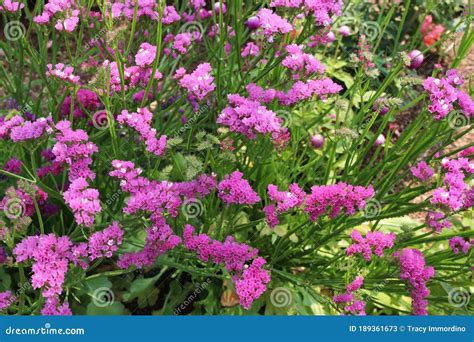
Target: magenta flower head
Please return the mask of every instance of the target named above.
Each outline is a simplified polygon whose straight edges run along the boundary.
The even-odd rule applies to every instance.
[[[248,19],[245,24],[250,30],[254,30],[260,27],[260,21],[257,16],[253,16],[249,18]]]
[[[321,134],[317,134],[312,136],[310,141],[312,146],[317,149],[319,149],[323,147],[325,140],[324,136],[321,135]]]
[[[217,14],[219,14],[220,10],[220,2],[216,2],[214,5],[214,12]],[[227,11],[227,8],[225,3],[222,3],[222,12],[224,15]]]
[[[332,42],[335,41],[336,38],[334,33],[333,31],[329,31],[326,36],[326,38],[328,42]]]
[[[338,31],[340,35],[344,36],[345,37],[349,35],[350,35],[351,31],[349,27],[346,25],[344,25],[340,27]]]
[[[383,134],[380,134],[377,138],[374,143],[375,146],[379,146],[384,144],[385,142],[385,138]]]
[[[411,62],[408,68],[415,69],[419,68],[422,64],[424,60],[424,56],[422,52],[418,50],[412,50],[408,55],[410,59]]]

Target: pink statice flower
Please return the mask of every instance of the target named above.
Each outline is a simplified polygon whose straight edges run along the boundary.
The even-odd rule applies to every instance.
[[[178,21],[182,18],[181,17],[176,10],[176,8],[175,7],[170,5],[171,6],[166,6],[163,11],[163,16],[162,23],[166,25],[169,25]]]
[[[16,298],[17,297],[13,296],[12,292],[8,290],[9,291],[6,291],[0,292],[0,310],[4,310],[8,308],[9,306],[15,302]]]
[[[2,4],[0,6],[0,11],[7,11],[13,13],[24,8],[24,4],[20,2],[16,1],[6,0],[4,0]]]
[[[32,259],[33,263],[32,269],[33,273],[31,280],[33,289],[43,288],[42,295],[47,298],[62,294],[62,286],[65,279],[65,275],[68,270],[68,266],[70,254],[70,250],[72,243],[68,236],[57,237],[53,234],[47,235],[31,236],[24,239],[16,245],[13,251],[17,262],[23,262]]]
[[[139,133],[141,140],[145,142],[146,147],[147,151],[151,152],[157,156],[162,156],[165,152],[167,139],[167,135],[163,135],[159,138],[156,138],[157,130],[151,126],[152,124],[153,114],[146,108],[138,108],[136,112],[129,113],[127,110],[123,110],[121,114],[117,117],[117,121],[122,125],[126,125],[132,128]]]
[[[183,55],[187,53],[188,52],[188,48],[192,45],[193,40],[198,38],[194,36],[194,33],[185,32],[183,33],[177,34],[174,38],[172,48],[177,51],[181,54]]]
[[[306,193],[295,183],[294,183],[289,186],[288,191],[278,191],[277,185],[269,184],[268,187],[268,196],[270,200],[276,202],[275,204],[271,204],[267,206],[263,209],[266,215],[267,222],[272,229],[279,223],[278,214],[285,213],[294,208],[301,207],[304,203],[306,197]]]
[[[470,241],[466,241],[466,240],[459,236],[457,236],[450,239],[449,240],[449,246],[453,252],[455,254],[459,254],[461,250],[463,254],[468,254],[470,248],[472,243]]]
[[[232,236],[228,236],[224,242],[211,239],[207,234],[200,234],[194,235],[195,228],[190,225],[186,225],[183,234],[183,243],[186,249],[190,250],[197,253],[199,259],[205,262],[211,261],[217,264],[223,264],[227,271],[231,273],[241,305],[245,310],[249,309],[254,300],[260,297],[266,289],[266,285],[270,280],[270,273],[262,268],[266,262],[263,258],[258,257],[258,250],[251,247],[245,244],[235,242]],[[249,261],[253,261],[250,266],[246,265]]]
[[[272,138],[277,137],[284,131],[283,120],[277,116],[274,112],[268,109],[257,101],[250,100],[237,94],[228,94],[229,106],[223,109],[217,119],[217,123],[228,126],[232,132],[236,132],[244,135],[250,139],[255,139],[257,134],[270,134]]]
[[[73,74],[74,70],[75,69],[71,66],[67,66],[62,63],[58,63],[53,68],[52,64],[47,64],[47,70],[46,75],[51,77],[55,77],[61,80],[72,83],[73,84],[79,84],[80,77]]]
[[[371,261],[373,253],[379,257],[383,257],[383,250],[389,248],[393,247],[396,235],[392,233],[385,234],[377,231],[375,232],[368,231],[365,238],[360,234],[360,232],[354,229],[352,232],[351,237],[353,242],[346,250],[346,255],[350,256],[351,255],[360,253],[366,261]]]
[[[3,139],[7,139],[10,135],[11,130],[15,127],[19,126],[25,121],[24,118],[18,115],[16,115],[6,120],[0,121],[0,139],[5,140]]]
[[[260,201],[260,197],[258,195],[251,187],[247,180],[243,179],[243,174],[239,171],[235,171],[227,176],[218,184],[218,194],[219,198],[227,204],[245,204],[252,205]]]
[[[433,176],[434,172],[426,162],[422,161],[417,164],[417,165],[410,168],[411,173],[417,178],[421,181],[423,181],[423,182],[428,180]]]
[[[239,298],[240,304],[244,309],[248,310],[254,301],[260,297],[266,290],[266,286],[270,281],[270,273],[262,267],[266,264],[265,258],[259,257],[254,259],[248,268],[243,271],[241,278],[235,277],[234,281],[235,283],[236,292]]]
[[[418,249],[412,249],[406,248],[401,251],[396,253],[395,256],[399,258],[400,266],[400,279],[408,281],[408,287],[412,300],[412,311],[413,315],[427,315],[428,313],[427,308],[429,302],[425,299],[429,296],[430,292],[426,285],[430,278],[434,277],[435,271],[432,266],[426,266],[423,254]]]
[[[470,189],[466,183],[465,178],[466,177],[465,172],[469,175],[474,173],[474,163],[470,162],[467,158],[460,157],[462,158],[453,159],[445,158],[442,161],[442,167],[445,172],[443,180],[444,186],[435,189],[431,201],[432,204],[441,206],[441,207],[450,209],[453,211],[457,211],[463,208],[469,207],[470,201],[469,202]]]
[[[465,149],[460,152],[459,152],[458,156],[461,157],[467,157],[471,156],[474,157],[474,146],[472,146],[470,147]]]
[[[79,16],[80,12],[77,4],[75,1],[65,0],[49,0],[45,5],[42,13],[39,15],[33,18],[34,22],[41,25],[46,24],[56,18],[55,28],[59,31],[64,30],[68,32],[72,32],[76,28],[79,21]]]
[[[148,17],[153,20],[158,20],[159,16],[157,9],[157,5],[156,1],[150,0],[140,0],[136,1],[132,0],[114,0],[112,4],[111,10],[113,18],[117,18],[123,16],[129,20],[133,20],[136,3],[138,7],[137,10],[137,18]],[[170,14],[171,10],[169,8],[167,11],[167,17],[168,21],[171,19]]]
[[[256,44],[252,42],[248,42],[243,48],[241,54],[242,57],[245,58],[249,56],[258,56],[260,52],[260,48]]]
[[[93,113],[98,110],[101,104],[96,93],[88,89],[80,88],[76,93],[73,106],[73,112],[72,114],[75,119],[80,118],[86,117],[87,111]],[[71,97],[69,94],[64,101],[61,106],[61,113],[63,117],[69,117],[71,109]]]
[[[80,129],[74,131],[71,127],[71,122],[67,120],[61,120],[56,125],[56,143],[53,147],[52,152],[55,157],[55,161],[60,162],[67,163],[70,168],[68,177],[70,181],[80,178],[93,180],[95,177],[95,173],[89,168],[92,163],[92,154],[98,152],[98,147],[90,141],[87,133]]]
[[[366,188],[361,186],[353,186],[342,182],[333,185],[315,186],[311,187],[311,194],[307,196],[305,210],[310,216],[310,220],[315,221],[320,215],[328,214],[330,218],[334,218],[340,214],[342,209],[345,209],[346,215],[354,215],[356,210],[365,208],[366,202],[364,202],[375,194],[372,185]]]
[[[268,41],[271,42],[273,41],[274,35],[283,34],[289,33],[294,27],[287,21],[275,13],[271,10],[266,8],[262,8],[257,14],[258,19],[260,24],[259,28],[267,38]]]
[[[120,268],[125,269],[133,265],[140,268],[152,265],[160,255],[164,254],[168,251],[174,249],[181,241],[180,237],[174,234],[171,228],[166,222],[164,218],[160,217],[155,220],[155,224],[146,230],[147,234],[144,248],[140,251],[137,252],[125,253],[121,255],[117,264]]]
[[[285,48],[288,53],[288,55],[283,59],[282,64],[285,67],[295,72],[303,71],[305,76],[315,73],[323,74],[325,72],[325,68],[313,55],[305,53],[302,51],[303,46],[294,44],[290,44]]]
[[[333,296],[333,302],[337,304],[345,304],[344,309],[345,312],[354,315],[366,316],[365,309],[365,302],[359,300],[355,300],[355,292],[359,290],[363,284],[364,280],[363,276],[357,276],[354,281],[347,285],[344,293]]]
[[[426,222],[427,226],[434,229],[436,233],[440,233],[441,232],[443,228],[449,228],[452,226],[451,222],[447,219],[445,214],[443,212],[431,211],[429,213],[428,211],[426,218]]]
[[[148,43],[145,42],[141,44],[139,49],[135,56],[135,62],[137,66],[144,67],[151,66],[156,57],[157,50],[156,46],[152,45]]]
[[[151,181],[139,175],[143,172],[140,168],[136,168],[134,163],[127,161],[114,160],[112,163],[114,170],[110,172],[110,176],[119,178],[122,191],[129,192],[130,196],[127,202],[127,206],[123,210],[126,214],[151,213],[151,221],[158,225],[163,225],[162,220],[163,215],[168,215],[172,217],[176,217],[182,202],[178,192],[173,189],[173,183],[166,181],[156,182],[158,181]]]
[[[341,15],[343,0],[273,0],[269,3],[271,7],[279,7],[296,8],[303,9],[308,12],[313,13],[317,25],[327,26],[332,23],[331,15]]]
[[[122,244],[123,238],[124,233],[117,222],[114,221],[110,226],[103,230],[95,233],[91,235],[88,241],[88,251],[90,260],[94,260],[102,257],[106,257],[108,258],[112,257],[113,253],[118,250],[118,246]]]
[[[60,302],[57,295],[53,297],[49,297],[47,298],[43,307],[40,313],[44,316],[68,316],[72,315],[72,312],[67,302],[61,303]]]
[[[447,70],[445,77],[440,78],[428,77],[423,84],[424,89],[430,94],[430,99],[431,103],[428,107],[428,110],[433,113],[436,120],[440,120],[447,116],[452,111],[455,109],[454,105],[457,104],[468,118],[474,116],[474,102],[469,95],[457,88],[464,83],[464,79],[458,73],[455,69]]]
[[[79,225],[83,224],[87,227],[91,227],[94,223],[95,217],[101,210],[101,207],[99,197],[99,193],[96,189],[90,188],[88,182],[83,178],[76,178],[70,183],[68,190],[63,193],[64,200],[73,211],[76,223]]]
[[[53,130],[53,121],[51,116],[45,117],[47,118],[42,117],[34,121],[24,121],[19,125],[11,128],[10,134],[10,138],[15,142],[25,141],[38,139],[46,133],[50,134]]]
[[[209,175],[203,174],[194,179],[190,181],[184,182],[177,182],[172,184],[173,190],[177,192],[181,196],[183,196],[188,199],[201,198],[209,194],[217,188],[216,174]]]
[[[212,69],[210,63],[204,63],[199,65],[192,73],[188,74],[180,75],[178,84],[183,88],[187,89],[190,95],[197,98],[198,100],[202,100],[210,93],[215,89],[214,79],[211,75]]]
[[[22,162],[19,160],[13,157],[8,160],[2,168],[5,171],[15,174],[20,174],[22,169]]]
[[[307,100],[311,98],[316,95],[323,99],[327,98],[327,95],[334,94],[338,93],[343,88],[329,78],[322,78],[324,79],[309,80],[305,82],[302,81],[298,81],[292,85],[292,87],[286,92],[281,91],[276,93],[276,97],[281,104],[287,106],[293,105],[301,101]]]

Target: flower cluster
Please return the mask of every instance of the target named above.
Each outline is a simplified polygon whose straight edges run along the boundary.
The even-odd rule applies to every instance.
[[[93,112],[99,109],[101,104],[96,93],[88,89],[84,89],[80,88],[75,95],[72,115],[74,119],[86,117],[87,112]],[[71,113],[71,102],[72,100],[69,94],[64,101],[61,106],[61,114],[65,117],[69,117]]]
[[[395,256],[399,258],[400,266],[400,279],[408,281],[408,286],[412,299],[412,313],[415,315],[427,315],[427,308],[428,302],[425,298],[429,296],[430,292],[426,285],[427,281],[434,276],[435,272],[433,267],[429,266],[426,268],[424,256],[419,250],[407,248],[395,253]]]
[[[334,303],[339,304],[348,304],[344,308],[345,312],[355,315],[359,315],[363,316],[366,315],[365,310],[365,302],[361,300],[355,300],[354,293],[363,285],[364,279],[362,276],[357,276],[354,281],[346,286],[346,292],[342,294],[339,294],[333,297]]]
[[[12,292],[8,290],[6,291],[0,292],[0,310],[4,310],[10,306],[16,299],[12,294]]]
[[[264,134],[270,134],[274,137],[278,136],[283,132],[284,128],[282,126],[283,120],[277,117],[275,113],[263,106],[257,101],[247,99],[237,94],[229,94],[228,98],[230,106],[225,107],[217,119],[217,123],[224,125],[229,127],[231,131],[240,133],[251,139],[255,139],[257,133]]]
[[[417,164],[417,165],[410,168],[410,170],[415,177],[424,182],[428,180],[433,176],[434,172],[426,162],[422,161]]]
[[[70,262],[78,264],[85,269],[90,261],[100,257],[111,257],[113,252],[117,250],[117,246],[122,243],[123,232],[115,221],[113,224],[104,230],[93,234],[89,238],[88,243],[82,243],[74,245],[68,236],[57,237],[53,234],[34,236],[27,237],[17,244],[13,251],[17,262],[33,261],[32,272],[32,287],[36,289],[41,288],[42,294],[46,299],[45,305],[42,311],[42,315],[59,315],[72,314],[67,303],[59,304],[58,296],[63,292],[62,288],[68,268]]]
[[[124,91],[139,86],[145,88],[151,78],[158,80],[162,78],[162,75],[157,69],[153,75],[153,69],[152,65],[156,57],[157,47],[145,42],[140,45],[139,49],[134,58],[136,65],[128,66],[124,64],[123,67],[123,78],[122,80],[120,69],[117,63],[118,62],[106,60],[102,63],[102,67],[110,72],[110,87],[112,91],[117,92]]]
[[[223,243],[219,241],[211,239],[208,235],[204,234],[193,235],[195,228],[190,225],[186,225],[183,234],[183,243],[186,248],[197,253],[199,259],[205,262],[211,261],[217,264],[223,264],[227,271],[232,273],[236,288],[242,307],[249,309],[253,301],[259,297],[266,290],[266,285],[270,280],[270,274],[262,268],[266,262],[263,258],[258,257],[258,251],[245,244],[241,244],[234,241],[233,237],[228,236]],[[249,267],[246,263],[253,260]]]
[[[212,69],[210,63],[204,63],[197,66],[195,70],[191,74],[186,74],[186,70],[183,68],[178,69],[174,77],[175,79],[179,79],[178,85],[188,90],[189,96],[192,98],[197,98],[198,100],[202,100],[210,93],[215,89],[214,79],[211,75]]]
[[[0,11],[6,11],[14,13],[15,12],[24,8],[24,4],[20,2],[8,0],[4,0],[2,4],[1,6],[0,4]]]
[[[437,25],[433,23],[433,19],[431,15],[429,15],[425,17],[425,18],[420,29],[425,45],[429,47],[436,43],[441,37],[441,36],[445,30],[444,26],[440,24],[437,24]]]
[[[0,122],[0,139],[5,139],[8,137],[14,142],[18,142],[38,139],[46,133],[50,134],[53,130],[53,122],[51,116],[39,118],[33,121],[28,121],[24,120],[21,116],[17,115],[12,117],[8,120]]]
[[[80,13],[78,5],[75,1],[63,0],[50,0],[44,7],[43,12],[37,16],[33,19],[36,23],[41,25],[49,23],[52,19],[56,18],[55,28],[59,31],[63,31],[72,32],[77,26],[79,22],[79,15]]]
[[[426,218],[426,222],[427,226],[433,228],[437,234],[438,233],[441,232],[443,228],[450,228],[451,226],[451,222],[447,219],[445,214],[443,212],[431,211],[429,213],[428,211]]]
[[[372,186],[365,188],[361,186],[352,186],[342,182],[333,185],[317,186],[313,186],[311,189],[311,194],[307,196],[305,211],[310,215],[310,219],[314,221],[321,215],[328,213],[329,217],[333,218],[339,215],[342,209],[345,209],[346,216],[355,214],[356,210],[365,208],[366,202],[364,202],[375,194]]]
[[[263,33],[267,38],[269,42],[272,42],[274,38],[274,35],[279,35],[289,33],[294,27],[287,21],[269,9],[263,8],[257,13],[257,17],[259,21],[259,26]]]
[[[139,268],[152,265],[155,261],[157,257],[176,247],[181,241],[180,237],[174,235],[171,228],[162,217],[157,217],[153,226],[149,227],[146,231],[147,235],[144,247],[141,251],[129,253],[125,253],[121,255],[117,265],[121,268],[125,269],[133,265]]]
[[[353,229],[351,236],[353,242],[346,250],[346,255],[351,255],[361,253],[366,261],[370,261],[372,258],[372,252],[379,257],[383,257],[383,249],[393,247],[396,235],[393,233],[384,234],[384,233],[378,231],[374,232],[368,231],[365,238],[361,235],[359,231]]]
[[[52,64],[48,64],[47,67],[48,71],[46,73],[47,76],[55,77],[61,80],[72,83],[73,84],[79,84],[80,77],[73,74],[74,70],[75,69],[71,66],[67,66],[62,63],[58,63],[53,68]]]
[[[277,204],[271,204],[266,206],[263,210],[266,215],[266,219],[270,227],[274,228],[279,222],[278,214],[284,213],[294,208],[302,206],[305,202],[306,194],[296,183],[292,183],[289,187],[288,191],[278,191],[277,185],[269,184],[268,187],[268,196],[271,201],[275,201]]]
[[[64,120],[56,123],[56,143],[52,150],[56,162],[65,162],[70,166],[68,177],[71,183],[67,191],[63,194],[65,201],[72,209],[77,223],[90,227],[94,223],[95,215],[101,211],[99,199],[99,192],[95,189],[89,187],[88,180],[93,180],[96,174],[89,168],[92,161],[91,155],[99,150],[97,146],[88,140],[88,134],[82,130],[72,130],[70,121]]]
[[[466,241],[466,240],[459,236],[457,236],[450,239],[449,240],[449,246],[453,252],[455,254],[459,254],[461,249],[463,254],[468,254],[470,248],[472,243],[470,241]]]
[[[467,117],[471,117],[474,116],[474,102],[468,94],[457,88],[464,83],[464,80],[455,69],[447,70],[445,77],[440,78],[428,77],[423,83],[424,88],[430,95],[431,104],[428,106],[428,110],[433,113],[436,120],[440,120],[448,115],[452,111],[455,109],[453,105],[457,103]]]
[[[467,208],[473,204],[468,199],[470,194],[468,186],[465,181],[465,172],[472,175],[474,172],[474,163],[469,162],[469,160],[465,158],[451,159],[446,158],[442,160],[442,166],[445,171],[444,179],[443,180],[445,186],[435,189],[431,201],[432,204],[443,206],[454,211],[460,210],[462,207]]]
[[[316,73],[324,74],[325,68],[313,55],[309,54],[303,52],[302,47],[295,44],[291,44],[286,46],[286,50],[289,54],[282,60],[282,66],[283,66],[295,72],[304,71],[305,76]]]
[[[253,190],[247,180],[241,177],[244,176],[240,171],[235,171],[229,175],[226,175],[224,179],[218,185],[218,194],[219,198],[227,204],[246,204],[251,205],[256,203],[260,201],[260,197]]]
[[[165,152],[167,140],[167,136],[163,135],[158,139],[156,136],[157,132],[155,128],[152,128],[152,124],[153,114],[146,108],[138,108],[136,112],[129,113],[127,110],[123,110],[121,114],[117,117],[117,121],[122,125],[127,125],[132,128],[139,133],[141,140],[145,142],[146,150],[158,156],[162,156]]]

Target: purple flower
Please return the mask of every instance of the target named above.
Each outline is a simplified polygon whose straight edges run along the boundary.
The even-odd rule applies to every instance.
[[[315,186],[311,187],[311,194],[307,196],[305,211],[310,214],[310,218],[313,222],[320,216],[327,213],[331,219],[339,215],[342,209],[345,209],[346,215],[354,215],[357,209],[363,209],[365,206],[365,201],[375,195],[372,186],[365,188],[361,186],[354,186],[343,183],[338,183],[333,185]]]
[[[461,236],[457,236],[450,239],[449,240],[449,246],[455,255],[460,253],[459,247],[463,253],[467,255],[469,251],[472,242],[464,240]]]
[[[226,176],[218,185],[218,194],[219,198],[227,204],[246,204],[251,205],[256,203],[260,201],[260,197],[253,190],[249,184],[248,181],[242,178],[243,174],[237,170],[232,173]]]
[[[426,267],[424,256],[419,250],[406,248],[396,254],[400,262],[400,279],[408,281],[408,288],[412,298],[412,311],[413,315],[428,315],[427,307],[429,302],[425,299],[429,296],[430,292],[426,285],[427,281],[434,276],[435,272],[433,267],[431,266]]]
[[[415,166],[410,168],[410,170],[415,177],[422,181],[426,181],[432,177],[434,173],[433,171],[427,163],[423,161],[421,161]]]

